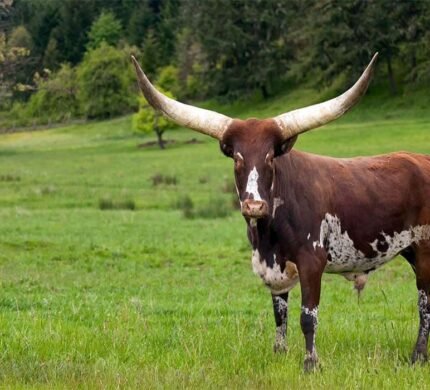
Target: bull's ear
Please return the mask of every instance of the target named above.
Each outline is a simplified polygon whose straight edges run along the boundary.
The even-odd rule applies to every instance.
[[[298,135],[296,135],[284,141],[283,142],[280,146],[278,151],[276,151],[276,153],[275,157],[282,155],[289,152],[291,150],[298,138]]]

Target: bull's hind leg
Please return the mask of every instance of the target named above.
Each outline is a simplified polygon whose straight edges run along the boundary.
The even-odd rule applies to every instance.
[[[430,329],[430,241],[424,241],[415,249],[415,265],[413,265],[416,275],[416,280],[418,292],[418,308],[420,321],[417,342],[412,357],[412,363],[427,361],[428,357],[427,348]]]
[[[287,350],[286,336],[288,315],[288,300],[289,292],[283,294],[277,295],[272,294],[272,299],[276,326],[276,330],[274,348],[274,352],[286,352]]]

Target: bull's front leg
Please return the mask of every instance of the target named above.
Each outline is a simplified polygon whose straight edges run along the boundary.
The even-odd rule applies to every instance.
[[[317,366],[318,359],[315,340],[318,321],[318,308],[320,297],[322,272],[323,273],[325,262],[315,255],[307,254],[303,254],[297,261],[301,287],[302,301],[301,320],[301,328],[304,335],[306,351],[304,362],[304,368],[305,372],[313,371]]]
[[[276,326],[276,330],[274,347],[274,352],[286,352],[287,350],[286,334],[287,330],[288,310],[288,300],[289,292],[277,295],[272,294],[272,299]]]

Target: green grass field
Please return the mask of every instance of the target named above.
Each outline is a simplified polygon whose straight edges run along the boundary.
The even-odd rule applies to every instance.
[[[2,386],[21,388],[184,388],[430,388],[430,365],[410,367],[409,360],[418,330],[417,297],[413,273],[403,259],[398,258],[371,276],[359,302],[350,282],[333,275],[324,275],[317,344],[322,370],[310,375],[302,373],[304,343],[299,324],[300,296],[298,287],[292,292],[288,332],[289,352],[284,355],[273,355],[272,348],[275,330],[269,293],[252,271],[245,224],[237,210],[224,218],[186,219],[176,205],[184,195],[189,194],[196,207],[206,207],[209,200],[216,199],[228,205],[232,202],[232,194],[223,190],[232,180],[232,163],[219,152],[217,142],[182,128],[171,132],[166,136],[177,141],[162,152],[153,147],[138,149],[137,144],[149,141],[131,133],[129,117],[112,121],[36,132],[0,135],[0,378]],[[371,95],[350,117],[323,129],[301,136],[296,148],[326,155],[343,156],[368,155],[397,150],[430,153],[430,115],[423,106],[412,111],[399,105],[386,108]],[[228,113],[243,117],[273,115],[305,100],[306,95],[294,99],[288,95],[265,103],[257,103],[254,111],[244,104],[233,106]],[[100,201],[133,203],[135,210],[100,210]],[[176,177],[178,184],[153,186],[151,179],[157,173]],[[204,143],[186,144],[193,136]]]

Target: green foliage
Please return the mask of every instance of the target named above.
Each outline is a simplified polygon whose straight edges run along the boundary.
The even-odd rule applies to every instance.
[[[145,36],[143,41],[142,48],[143,56],[141,60],[141,64],[145,71],[150,77],[154,77],[161,62],[160,57],[160,52],[159,41],[156,36],[153,30],[149,30]]]
[[[175,203],[175,207],[182,211],[182,214],[184,218],[190,219],[194,218],[194,203],[189,195],[182,195],[180,196],[179,196]]]
[[[35,118],[47,118],[54,122],[72,118],[77,115],[79,111],[78,106],[76,83],[76,71],[69,65],[63,64],[60,69],[45,80],[39,82],[37,92],[31,96],[30,100],[26,108],[26,113],[28,117]]]
[[[99,48],[91,50],[85,55],[84,59],[77,69],[77,75],[79,91],[78,92],[78,97],[83,114],[89,118],[100,118],[113,116],[125,113],[136,107],[135,96],[133,89],[135,85],[134,76],[126,51],[117,49],[102,42]]]
[[[178,183],[177,177],[176,176],[168,175],[157,173],[150,178],[154,187],[162,184],[169,185],[175,185],[175,187]]]
[[[51,37],[47,45],[43,58],[44,66],[49,69],[54,69],[58,66],[60,55],[58,44],[57,40],[55,38]]]
[[[400,63],[403,69],[415,74],[418,52],[415,47],[425,40],[423,36],[425,31],[423,17],[428,19],[430,15],[430,9],[427,2],[398,1],[394,2],[387,0],[374,1],[340,0],[332,0],[319,2],[308,2],[304,19],[299,21],[297,27],[297,41],[307,42],[301,55],[301,61],[296,68],[297,74],[301,74],[314,79],[314,84],[330,84],[342,75],[346,76],[346,84],[350,85],[359,75],[374,53],[379,51],[379,73],[387,77],[387,84],[391,93],[395,94],[399,92],[398,80],[401,75],[395,73],[395,62]]]
[[[199,207],[195,211],[194,216],[200,218],[212,219],[217,218],[225,218],[232,214],[232,206],[231,202],[223,197],[219,196],[212,196],[207,200],[207,202]]]
[[[126,34],[128,39],[131,44],[138,46],[142,44],[143,40],[147,33],[151,29],[155,27],[157,17],[156,13],[150,6],[149,1],[140,1],[133,6],[133,11],[128,19]]]
[[[94,49],[99,47],[103,42],[107,44],[112,46],[116,46],[122,34],[122,28],[121,23],[117,20],[112,12],[105,12],[103,11],[98,18],[94,21],[88,34],[89,40],[87,45],[88,49]]]
[[[191,0],[184,3],[186,18],[190,25],[190,29],[204,50],[206,63],[205,70],[202,74],[211,94],[216,96],[225,95],[232,97],[238,97],[258,89],[266,97],[270,94],[275,80],[279,80],[286,72],[288,68],[288,62],[292,57],[292,51],[288,38],[289,9],[281,2],[266,0],[251,2],[243,0],[233,2],[223,1],[222,5],[216,0],[201,2],[197,0]]]
[[[33,41],[31,36],[27,30],[24,25],[20,25],[16,27],[15,27],[10,34],[8,41],[9,46],[14,47],[21,47],[27,49],[31,51],[33,47]]]
[[[142,95],[139,99],[139,111],[133,115],[132,120],[132,126],[135,131],[141,132],[145,134],[151,133],[153,131],[157,134],[158,141],[160,148],[164,148],[164,143],[162,136],[166,130],[176,127],[174,123],[166,119],[162,114],[155,110],[151,107]],[[160,87],[156,88],[164,94],[171,98],[175,98],[171,92],[167,91]]]
[[[179,73],[177,67],[171,65],[163,67],[159,70],[158,78],[157,76],[156,84],[164,90],[171,91],[172,95],[178,96],[180,94],[181,88],[179,84]]]
[[[13,96],[14,91],[17,85],[25,85],[26,79],[26,67],[30,53],[30,49],[23,46],[15,46],[15,44],[30,44],[30,40],[27,40],[28,36],[21,27],[17,29],[13,41],[8,40],[6,34],[0,30],[0,106]]]
[[[118,199],[113,199],[110,197],[105,196],[101,198],[100,197],[98,204],[99,209],[102,210],[132,210],[132,211],[136,209],[136,202],[132,199],[128,198]]]
[[[198,100],[210,97],[227,100],[270,97],[286,89],[309,82],[316,90],[331,85],[337,86],[339,90],[351,85],[376,50],[380,53],[377,71],[378,80],[383,80],[382,87],[394,94],[400,95],[430,82],[430,46],[429,41],[430,1],[350,0],[291,0],[284,2],[269,0],[209,0],[205,1],[195,0],[111,0],[103,2],[99,0],[21,0],[9,1],[3,3],[0,21],[4,27],[0,37],[0,104],[2,110],[7,110],[18,101],[27,101],[35,89],[32,83],[33,75],[47,68],[56,72],[64,62],[77,66],[103,43],[112,46],[137,45],[144,52],[139,58],[148,76],[180,99]],[[121,114],[137,104],[131,90],[128,103],[123,92],[117,97],[104,95],[108,109],[103,110],[103,103],[92,104],[91,93],[87,87],[87,92],[80,93],[84,113],[89,117],[101,117]],[[135,85],[135,79],[128,71],[128,59],[125,55],[122,71],[116,64],[111,71],[106,63],[106,73],[113,76],[101,80],[109,90],[122,91],[123,78],[131,77],[125,84]],[[83,84],[91,85],[90,78]]]

